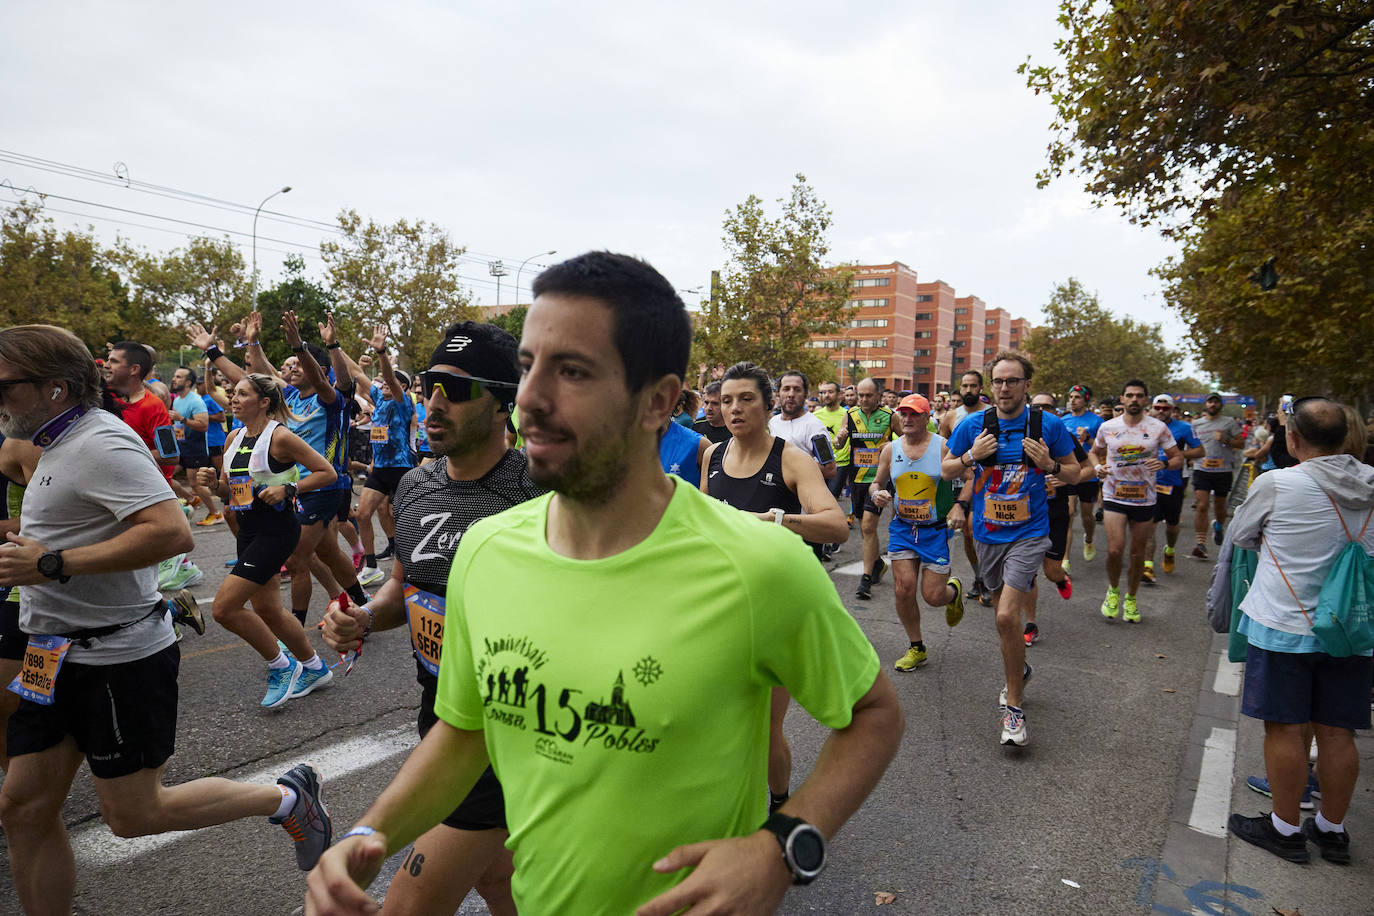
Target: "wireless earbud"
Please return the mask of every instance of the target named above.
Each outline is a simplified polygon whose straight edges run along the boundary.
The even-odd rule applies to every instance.
[[[61,388],[54,388],[51,397],[52,400],[57,400],[61,395]]]

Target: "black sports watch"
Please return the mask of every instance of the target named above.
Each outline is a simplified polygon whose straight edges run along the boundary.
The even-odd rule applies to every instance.
[[[289,482],[283,485],[286,492],[286,500],[295,500],[298,494],[298,484],[294,482]]]
[[[824,868],[826,860],[826,843],[820,831],[805,821],[775,811],[763,824],[763,828],[774,834],[781,848],[783,860],[793,875],[793,885],[806,885],[814,881]]]
[[[47,552],[41,555],[37,562],[37,570],[44,576],[62,583],[68,582],[71,577],[62,573],[64,563],[61,550]]]

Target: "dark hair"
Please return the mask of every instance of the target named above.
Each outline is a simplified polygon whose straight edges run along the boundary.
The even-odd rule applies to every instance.
[[[100,403],[102,395],[101,375],[87,346],[70,331],[56,326],[41,324],[11,326],[0,332],[0,357],[14,366],[23,376],[42,381],[59,381],[65,384],[69,401],[92,409]]]
[[[1039,392],[1031,397],[1031,402],[1033,403],[1035,398],[1044,396],[1049,398],[1051,407],[1057,408],[1058,404],[1058,400],[1056,396],[1049,392]]]
[[[1144,381],[1139,379],[1130,379],[1122,386],[1122,394],[1124,395],[1126,389],[1133,387],[1138,387],[1144,390],[1147,397],[1149,396],[1149,391],[1148,387]]]
[[[802,372],[798,370],[786,370],[779,378],[778,384],[780,389],[783,380],[789,377],[796,377],[800,379],[803,387],[804,395],[809,394],[809,381],[806,375]]]
[[[770,379],[766,371],[755,364],[748,362],[738,362],[727,369],[720,381],[741,380],[754,381],[760,393],[765,411],[771,409],[772,401],[772,387]]]
[[[180,366],[177,370],[183,370],[187,372],[190,378],[191,385],[194,386],[199,383],[199,377],[195,369],[189,366]]]
[[[996,355],[988,365],[990,372],[999,362],[1008,360],[1015,361],[1021,366],[1025,380],[1029,381],[1033,376],[1034,371],[1032,363],[1026,356],[1019,352],[1011,350],[1003,350]]]
[[[960,380],[969,375],[975,376],[978,380],[979,386],[983,387],[985,383],[984,376],[980,371],[973,369],[968,369],[960,375]]]
[[[142,344],[131,340],[125,340],[114,344],[111,350],[121,352],[129,364],[138,366],[140,370],[140,378],[147,379],[153,370],[153,360],[148,348]]]
[[[611,310],[613,318],[613,341],[622,361],[629,392],[640,391],[650,382],[669,374],[685,379],[693,330],[685,306],[671,284],[647,262],[625,255],[602,250],[577,256],[547,269],[538,275],[533,284],[534,296],[557,295],[595,298]]]
[[[1313,446],[1324,451],[1339,451],[1344,445],[1349,429],[1344,410],[1335,402],[1322,397],[1307,397],[1294,402],[1294,411],[1288,423],[1301,437]]]
[[[323,348],[313,343],[305,342],[304,345],[309,354],[326,374],[331,367],[331,361],[327,351]]]
[[[713,381],[708,383],[703,390],[703,396],[719,396],[722,386],[720,381]]]

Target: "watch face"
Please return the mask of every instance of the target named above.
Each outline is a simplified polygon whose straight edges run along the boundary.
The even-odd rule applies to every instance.
[[[45,576],[52,577],[58,572],[61,567],[61,558],[55,554],[50,553],[40,556],[38,563],[38,571]]]
[[[808,872],[816,871],[823,865],[825,854],[825,849],[823,841],[819,833],[813,829],[803,829],[794,830],[789,839],[789,843],[794,861],[800,870]]]

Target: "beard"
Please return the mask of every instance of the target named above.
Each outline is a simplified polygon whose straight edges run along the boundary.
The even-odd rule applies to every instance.
[[[542,462],[534,456],[529,457],[528,473],[532,481],[574,501],[591,505],[600,505],[608,501],[628,473],[630,448],[627,435],[623,432],[631,427],[631,412],[627,410],[622,422],[612,422],[603,427],[607,432],[600,438],[583,440],[569,457],[558,465]]]
[[[32,439],[48,420],[36,412],[16,415],[0,410],[0,434],[7,438],[24,439]]]
[[[966,393],[961,395],[961,398],[964,408],[971,408],[980,403],[979,395]]]
[[[428,439],[431,452],[437,457],[461,459],[485,447],[491,432],[496,407],[495,403],[488,403],[485,410],[469,413],[456,425],[450,417],[432,414],[427,418],[445,427],[442,436],[436,440],[431,432]]]

